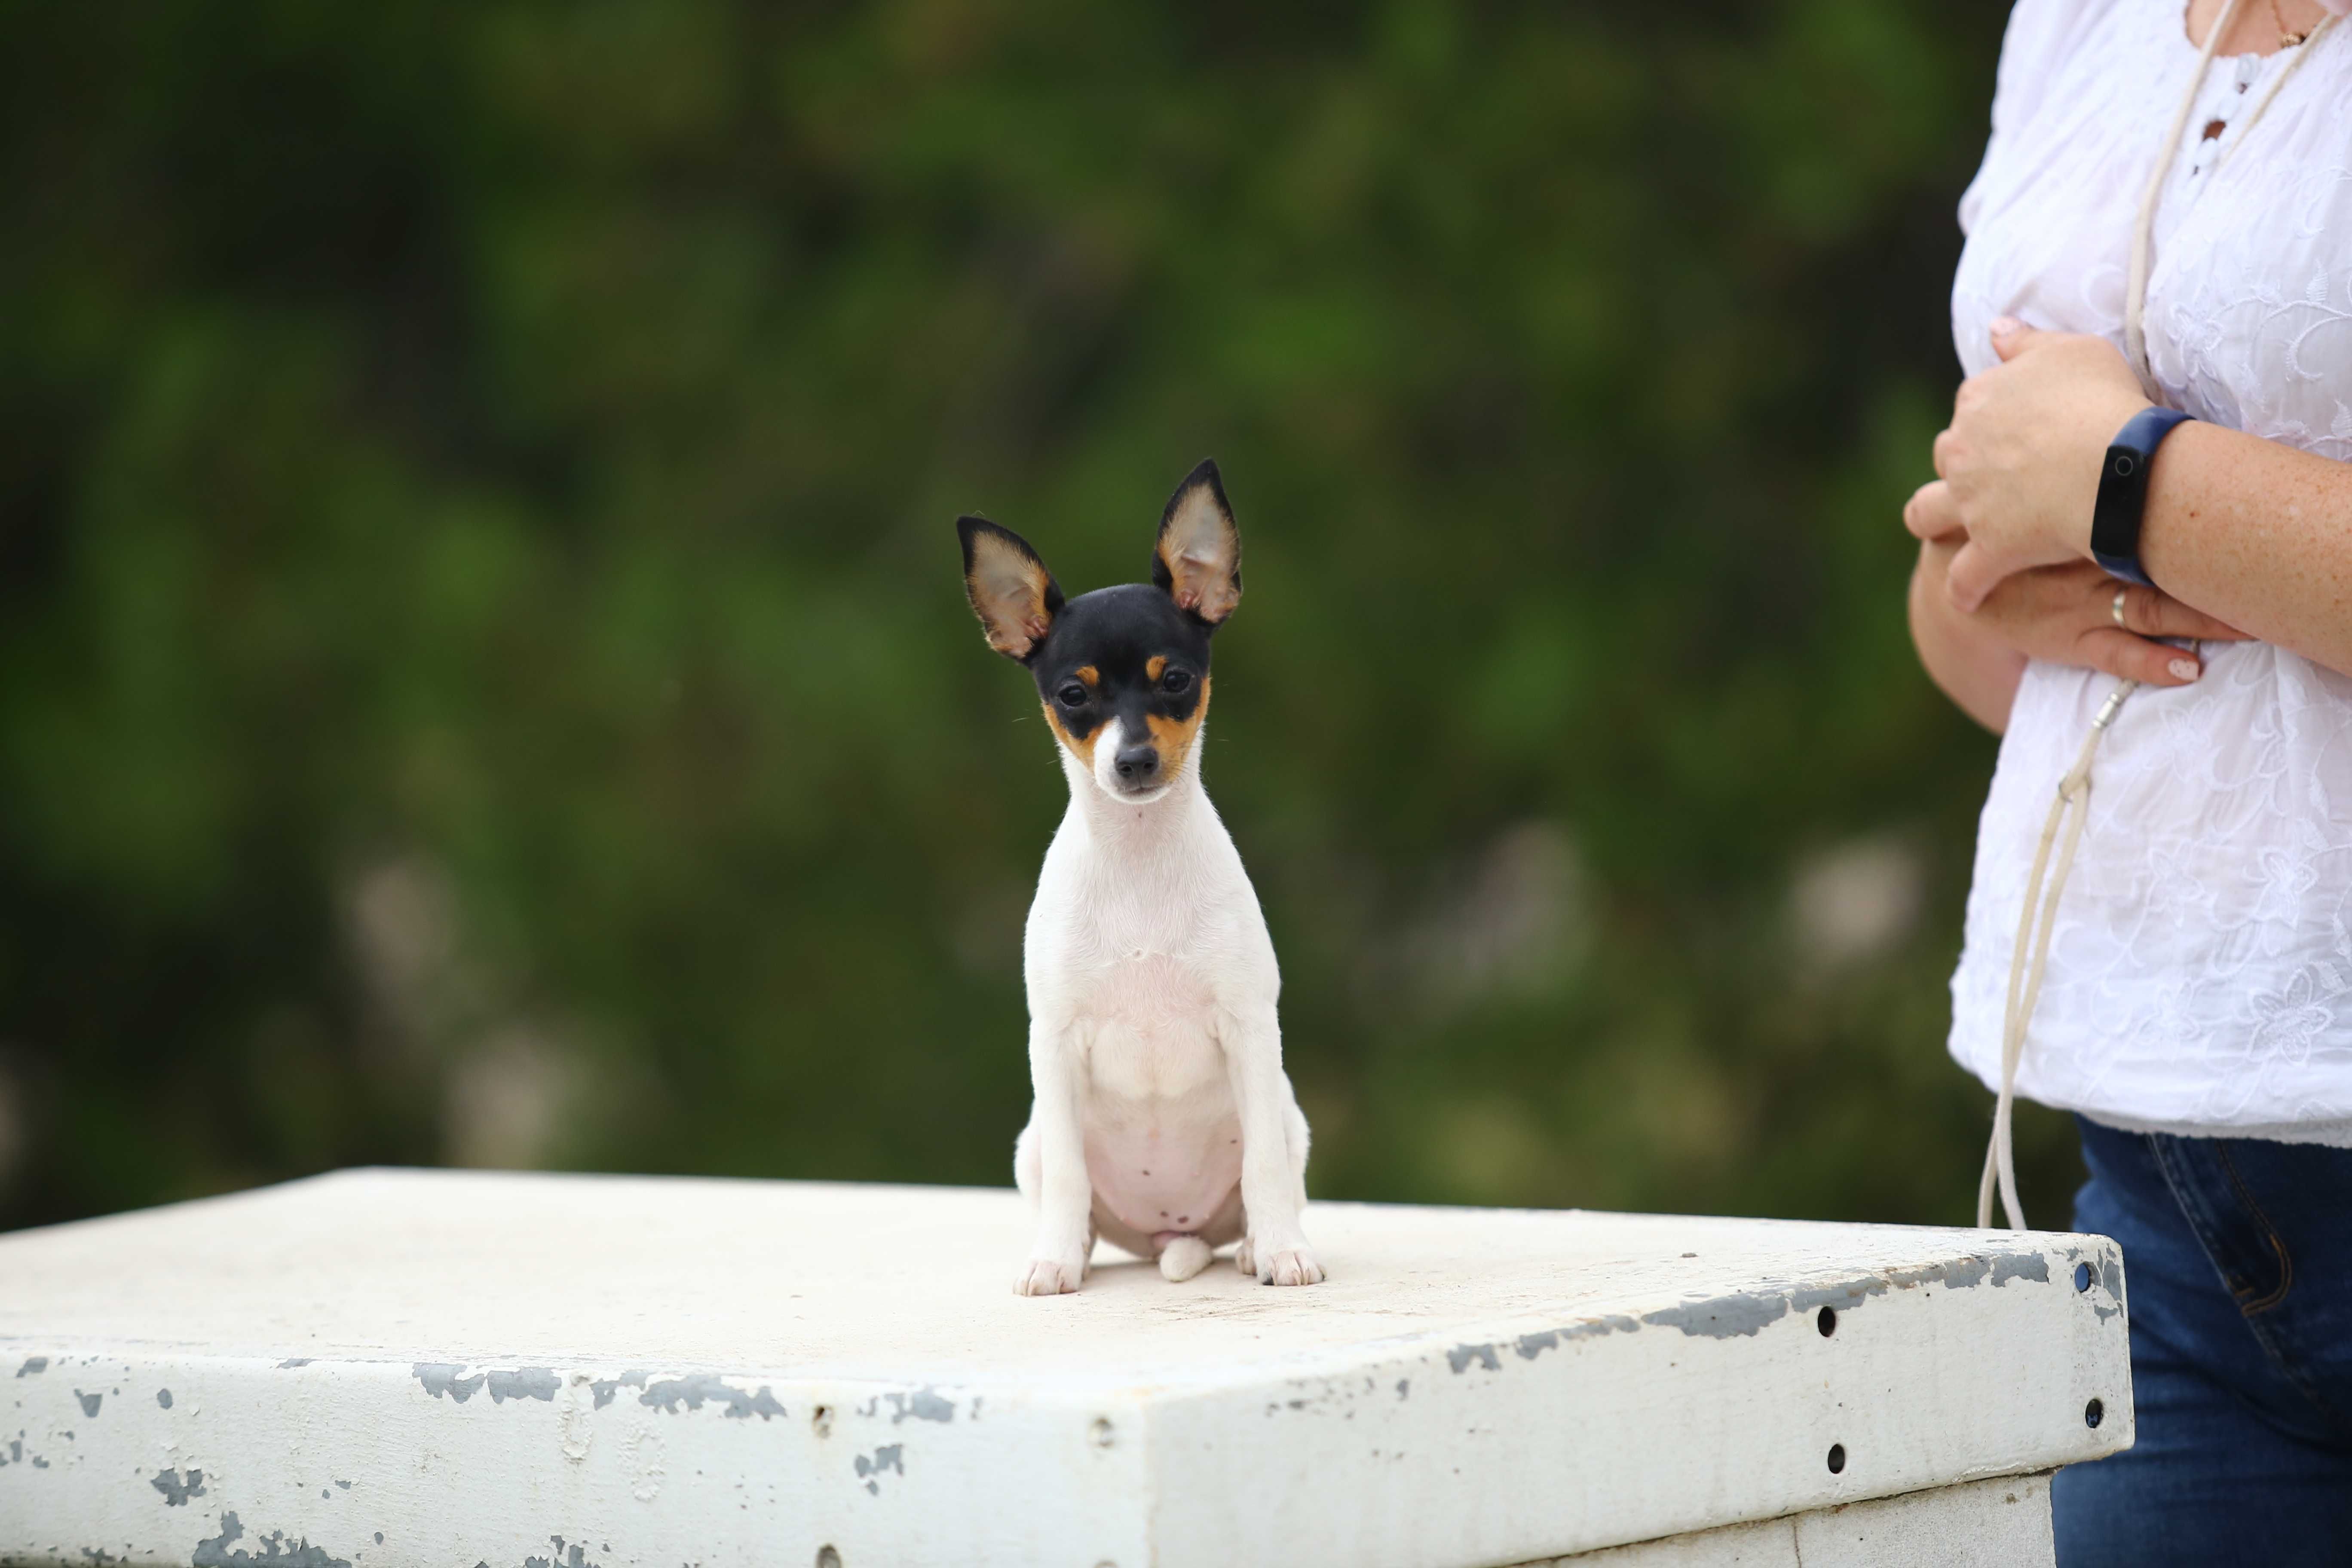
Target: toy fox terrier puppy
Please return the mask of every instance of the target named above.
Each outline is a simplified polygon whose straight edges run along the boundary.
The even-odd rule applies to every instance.
[[[1078,1290],[1097,1235],[1181,1281],[1200,1272],[1222,1245],[1237,1241],[1236,1265],[1265,1284],[1309,1285],[1324,1279],[1302,1230],[1308,1130],[1282,1065],[1275,952],[1251,881],[1200,780],[1201,734],[1209,700],[1211,637],[1241,599],[1240,540],[1214,463],[1204,460],[1179,487],[1162,512],[1148,584],[1106,587],[1066,601],[1039,555],[1018,535],[977,516],[959,519],[967,593],[992,647],[1032,673],[1069,784],[1070,805],[1047,851],[1024,938],[1034,1111],[1015,1147],[1015,1178],[1035,1217],[1035,1241],[1015,1289],[1032,1297]]]

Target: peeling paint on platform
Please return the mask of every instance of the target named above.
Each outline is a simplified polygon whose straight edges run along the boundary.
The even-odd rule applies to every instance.
[[[640,1404],[675,1415],[681,1405],[688,1410],[698,1410],[706,1401],[727,1404],[726,1416],[745,1419],[755,1414],[764,1420],[786,1415],[784,1409],[775,1399],[769,1385],[761,1384],[755,1394],[734,1388],[715,1375],[696,1374],[648,1384],[640,1396]]]
[[[551,1369],[541,1367],[525,1367],[508,1372],[491,1372],[487,1374],[487,1390],[495,1404],[509,1399],[533,1398],[551,1402],[560,1382]]]
[[[1494,1343],[1474,1344],[1465,1343],[1454,1347],[1446,1352],[1449,1367],[1456,1374],[1463,1373],[1474,1363],[1481,1363],[1489,1371],[1500,1371],[1500,1366]]]
[[[163,1496],[166,1507],[184,1506],[191,1497],[205,1496],[203,1469],[192,1468],[184,1475],[174,1469],[163,1469],[152,1479],[150,1484]]]
[[[584,1542],[573,1542],[568,1543],[563,1536],[552,1534],[550,1539],[555,1549],[551,1556],[527,1556],[522,1568],[599,1568],[585,1557]]]
[[[943,1423],[952,1423],[955,1411],[954,1403],[936,1394],[934,1388],[928,1386],[911,1394],[892,1393],[886,1396],[895,1407],[890,1422],[895,1426],[908,1418]]]
[[[641,1370],[631,1370],[615,1378],[593,1381],[590,1384],[593,1408],[602,1409],[611,1404],[621,1387],[643,1390],[650,1374]]]
[[[247,1568],[265,1563],[276,1568],[352,1568],[348,1560],[337,1558],[302,1538],[289,1546],[283,1532],[273,1532],[258,1538],[259,1552],[230,1548],[246,1534],[235,1510],[223,1513],[221,1534],[198,1542],[191,1559],[192,1568]]]
[[[1752,1337],[1768,1325],[1788,1315],[1790,1308],[1787,1296],[1741,1292],[1712,1299],[1687,1302],[1643,1314],[1641,1321],[1651,1325],[1675,1328],[1686,1335],[1715,1338]]]
[[[893,1444],[878,1447],[870,1458],[862,1455],[856,1457],[854,1463],[856,1475],[863,1479],[869,1493],[879,1495],[878,1478],[885,1470],[893,1471],[903,1478],[905,1471],[903,1462],[903,1445]]]
[[[478,1373],[470,1377],[462,1376],[466,1363],[418,1363],[412,1365],[412,1373],[430,1396],[437,1398],[446,1395],[456,1403],[463,1404],[487,1382],[487,1373]]]

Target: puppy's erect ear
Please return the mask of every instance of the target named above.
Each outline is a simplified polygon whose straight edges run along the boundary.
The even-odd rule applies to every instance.
[[[1163,513],[1151,568],[1152,583],[1171,595],[1177,605],[1213,626],[1222,623],[1239,603],[1242,591],[1239,537],[1213,459],[1204,459],[1177,488]]]
[[[967,515],[958,519],[968,597],[985,631],[988,644],[997,651],[1025,664],[1044,640],[1064,602],[1062,592],[1039,556],[1023,538],[984,519]]]

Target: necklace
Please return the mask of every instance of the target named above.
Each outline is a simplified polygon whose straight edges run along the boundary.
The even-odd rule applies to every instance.
[[[2282,49],[2297,47],[2305,43],[2309,36],[2309,28],[2299,32],[2291,30],[2286,24],[2279,0],[2270,0],[2270,5],[2278,31],[2279,45]]]

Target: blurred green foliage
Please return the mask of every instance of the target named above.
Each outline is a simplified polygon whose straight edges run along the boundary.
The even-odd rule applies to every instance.
[[[14,1129],[0,1225],[69,1216],[364,1161],[444,1161],[1000,1184],[1026,1106],[1018,922],[1064,791],[1025,678],[986,651],[961,600],[950,519],[975,509],[1027,533],[1071,591],[1140,577],[1160,501],[1200,455],[1219,457],[1246,540],[1249,598],[1221,639],[1207,779],[1255,873],[1285,965],[1287,1054],[1315,1131],[1318,1194],[1965,1222],[1988,1100],[1940,1048],[1969,843],[1992,749],[1918,674],[1900,604],[1910,553],[1897,520],[1956,377],[1945,317],[1957,196],[1980,151],[2003,7],[1996,0],[1630,5],[892,4],[8,3],[0,292],[0,1103]],[[2074,1158],[2061,1121],[2025,1125],[2029,1204],[2059,1220]]]

